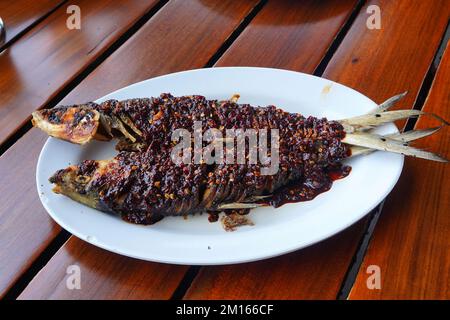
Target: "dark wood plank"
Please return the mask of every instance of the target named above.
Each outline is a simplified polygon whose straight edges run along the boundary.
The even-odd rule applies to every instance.
[[[42,148],[42,141],[46,139],[45,134],[37,131],[30,135],[29,140],[21,140],[14,146],[23,152],[16,152],[12,149],[3,154],[0,160],[0,174],[3,183],[0,184],[0,245],[2,249],[0,253],[0,296],[1,298],[17,279],[19,275],[25,272],[36,258],[48,245],[54,239],[61,229],[38,205],[39,199],[35,183],[31,183],[35,176],[35,169],[39,153]],[[20,181],[29,181],[29,183],[20,183]]]
[[[260,0],[247,0],[234,3],[232,1],[196,0],[183,1],[177,0],[169,3],[128,41],[117,50],[117,54],[112,55],[91,74],[63,99],[62,104],[78,103],[81,101],[94,100],[108,93],[133,83],[164,74],[190,69],[202,68],[217,51],[223,43],[237,27],[242,20]],[[122,69],[115,66],[123,65]],[[83,92],[82,98],[78,92]],[[127,61],[123,61],[126,57]]]
[[[402,2],[386,1],[369,1],[360,13],[325,71],[325,77],[352,86],[377,101],[382,101],[388,97],[408,89],[410,94],[404,105],[411,105],[417,95],[421,83],[431,62],[447,23],[449,10],[444,1],[423,2],[419,1]],[[234,266],[202,268],[186,295],[188,299],[334,299],[338,296],[341,285],[365,228],[366,218],[356,225],[333,238],[305,250],[268,261]],[[270,45],[271,41],[284,47],[281,39],[287,39],[289,44],[292,37],[275,33],[269,36],[265,46],[252,46],[252,40],[260,42],[258,33],[247,32],[248,36],[245,42],[246,50],[237,49],[238,43],[227,52],[222,61],[245,65],[255,63],[259,65],[283,67],[277,56],[256,52],[261,47],[266,48],[265,52],[283,50]],[[366,7],[372,4],[378,4],[382,9],[383,29],[370,31],[366,27]],[[284,60],[288,67],[310,65],[309,63],[290,62],[304,55],[309,59],[310,53],[300,50]],[[318,43],[319,39],[306,37],[304,41]],[[283,32],[296,32],[296,28],[289,28]],[[271,12],[266,14],[268,22],[272,19]],[[311,69],[296,69],[302,71],[311,72]],[[253,61],[253,55],[262,55]],[[302,26],[303,30],[308,29],[307,25]],[[264,28],[258,25],[253,28]],[[307,16],[314,15],[310,11]]]
[[[15,127],[21,114],[27,113],[22,120],[28,117],[28,112],[38,107],[66,81],[73,76],[69,72],[78,72],[103,51],[133,23],[153,6],[157,1],[141,2],[143,1],[130,2],[126,8],[123,4],[115,4],[111,1],[100,0],[95,2],[85,1],[72,2],[82,7],[82,17],[87,25],[84,31],[70,31],[65,28],[66,7],[63,6],[2,54],[0,58],[0,122],[10,128]],[[9,249],[0,251],[0,297],[2,297],[54,238],[60,230],[51,220],[40,205],[34,181],[36,161],[46,136],[34,129],[32,134],[27,135],[28,139],[23,139],[0,157],[0,172],[8,183],[2,184],[0,188],[2,199],[0,206],[0,245]],[[86,23],[106,10],[111,14],[108,20],[103,21],[97,30],[98,23]],[[66,46],[65,41],[74,41]],[[3,130],[3,126],[0,130],[0,141]],[[55,39],[49,37],[55,33]],[[123,11],[128,7],[128,12]]]
[[[94,99],[123,86],[164,73],[173,72],[181,69],[198,68],[204,66],[256,4],[258,1],[215,1],[211,0],[195,1],[176,0],[170,2],[163,8],[130,39],[101,65],[63,100],[63,104]],[[23,299],[44,298],[140,298],[145,299],[170,297],[187,270],[185,266],[171,266],[154,263],[145,263],[141,261],[116,255],[96,248],[75,238],[71,238],[67,245],[63,246],[50,261],[33,280],[19,298]],[[67,290],[64,278],[66,267],[74,263],[80,265],[82,274],[86,274],[86,279],[81,290]],[[22,138],[23,144],[21,148],[11,147],[19,155],[27,151],[23,146],[32,143],[35,132],[31,131]],[[22,201],[29,202],[44,214],[37,199],[26,199]],[[34,186],[34,173],[20,183]],[[119,270],[137,270],[144,269],[135,277]],[[15,211],[14,214],[25,218],[33,212]],[[33,168],[28,163],[22,164],[33,173]],[[49,281],[55,274],[59,275],[55,280]],[[28,230],[32,231],[33,225],[27,225]],[[36,145],[42,147],[43,140]],[[106,259],[108,267],[103,267]],[[166,281],[169,274],[172,280]],[[9,211],[1,214],[11,214]],[[138,290],[136,283],[140,282]]]
[[[173,289],[177,287],[183,276],[185,267],[176,267],[166,264],[160,264],[139,260],[131,260],[125,257],[104,251],[76,238],[72,237],[46,266],[44,270],[38,275],[38,281],[32,281],[23,293],[18,299],[30,298],[35,299],[170,299]],[[67,282],[71,273],[67,273],[68,266],[78,266],[80,271],[80,289],[68,289]]]
[[[267,260],[239,265],[203,267],[189,289],[185,297],[187,299],[313,299],[335,299],[341,283],[343,274],[348,267],[352,254],[355,250],[355,245],[361,237],[361,232],[364,228],[364,223],[362,222],[353,226],[348,230],[318,244],[290,254]]]
[[[410,92],[395,108],[412,107],[439,44],[449,19],[450,7],[447,0],[425,1],[418,0],[406,1],[373,0],[368,2],[350,30],[325,71],[322,77],[335,79],[344,84],[362,92],[377,102],[381,102],[394,95],[406,91]],[[379,5],[381,12],[381,30],[370,30],[366,28],[366,22],[369,15],[365,11],[369,5]]]
[[[217,63],[216,66],[246,65],[250,66],[279,68],[302,71],[312,73],[321,61],[330,45],[356,5],[357,1],[348,0],[342,1],[335,0],[317,1],[270,0],[225,53]]]
[[[32,0],[16,0],[14,1],[0,1],[0,15],[5,25],[5,34],[4,43],[0,44],[0,48],[7,44],[17,36],[53,10],[59,5],[65,1],[61,0],[42,0],[38,1]]]
[[[395,191],[389,197],[384,206],[383,212],[374,234],[350,296],[351,299],[450,299],[450,217],[449,213],[450,203],[450,164],[435,163],[418,159],[407,159],[400,182]],[[447,48],[423,110],[441,115],[450,120],[450,45]],[[450,141],[449,128],[445,126],[440,133],[416,144],[419,146],[438,151],[450,158]],[[380,267],[381,289],[368,289],[366,281],[369,276],[366,272],[369,265],[376,265]],[[429,118],[421,118],[415,128],[424,128],[436,125],[436,121]]]
[[[66,20],[70,16],[66,13],[67,5],[62,6],[11,46],[6,49],[0,56],[0,122],[0,145],[29,118],[31,112],[42,107],[52,99],[60,90],[77,76],[140,18],[156,4],[158,0],[143,1],[139,0],[127,1],[102,0],[96,1],[78,0],[70,3],[80,7],[81,13],[81,30],[69,30],[66,25]]]

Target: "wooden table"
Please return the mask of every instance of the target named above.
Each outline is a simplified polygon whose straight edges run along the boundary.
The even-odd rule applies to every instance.
[[[0,15],[5,23],[7,33],[0,57],[0,220],[0,297],[8,299],[347,299],[450,298],[450,166],[409,158],[398,184],[382,205],[353,226],[330,239],[300,251],[265,261],[229,266],[202,267],[169,265],[141,261],[117,255],[95,247],[70,235],[51,220],[40,203],[35,186],[35,162],[47,136],[30,126],[30,113],[37,109],[92,100],[132,83],[167,73],[194,68],[243,65],[282,68],[314,74],[345,84],[380,102],[393,95],[407,90],[409,94],[399,106],[420,109],[450,118],[450,50],[447,46],[449,32],[450,4],[448,0],[411,1],[375,0],[325,0],[321,1],[257,0],[148,0],[118,1],[109,0],[45,1],[20,0],[0,3]],[[444,128],[438,135],[427,140],[425,145],[448,156],[450,143],[448,128]],[[78,265],[82,272],[82,290],[69,290],[66,285],[69,265]],[[66,27],[68,5],[77,5],[81,10],[81,29],[70,29]],[[374,266],[380,270],[381,288],[367,286]],[[432,125],[431,119],[407,122],[405,130]],[[368,28],[374,24],[378,7],[381,18],[380,28]]]

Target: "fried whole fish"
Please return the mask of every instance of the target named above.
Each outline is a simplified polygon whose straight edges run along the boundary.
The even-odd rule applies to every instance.
[[[58,171],[49,180],[56,185],[54,191],[94,208],[108,212],[118,213],[127,221],[140,224],[151,224],[166,216],[191,214],[204,211],[216,214],[221,211],[244,210],[262,205],[272,205],[276,207],[288,202],[311,200],[319,194],[330,189],[333,181],[349,174],[350,168],[340,163],[344,158],[377,150],[389,151],[436,161],[448,161],[438,155],[408,146],[408,142],[435,133],[438,128],[384,136],[370,133],[370,129],[387,122],[424,114],[415,110],[386,111],[388,107],[400,99],[403,95],[396,96],[368,115],[337,121],[332,121],[286,112],[273,106],[263,107],[253,107],[247,104],[238,104],[235,98],[225,101],[209,100],[199,95],[176,97],[166,93],[156,98],[133,99],[121,101],[109,100],[99,104],[93,103],[71,106],[62,106],[33,113],[32,123],[54,137],[78,144],[85,144],[93,139],[102,140],[119,139],[117,156],[109,160],[88,160]],[[202,132],[212,129],[217,130],[224,137],[229,129],[252,130],[258,133],[268,129],[277,129],[279,133],[277,144],[279,159],[277,171],[272,174],[262,174],[264,165],[260,163],[197,163],[193,161],[175,164],[171,155],[176,145],[171,134],[177,129],[185,129],[192,132],[196,122],[200,122]],[[216,139],[215,143],[225,143],[224,139]],[[202,148],[207,146],[202,142]]]

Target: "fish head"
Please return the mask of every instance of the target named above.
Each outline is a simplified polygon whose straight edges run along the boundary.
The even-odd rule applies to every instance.
[[[104,140],[98,129],[100,125],[100,112],[94,109],[89,103],[85,105],[69,106],[64,106],[41,110],[32,113],[32,125],[39,128],[51,136],[77,144],[84,144],[88,142],[93,138]]]
[[[93,182],[98,178],[99,172],[104,165],[103,161],[98,161],[88,160],[79,165],[72,165],[64,169],[59,170],[48,180],[56,186],[52,189],[56,193],[65,195],[76,201],[93,208],[100,209],[99,192],[98,188],[95,187]]]

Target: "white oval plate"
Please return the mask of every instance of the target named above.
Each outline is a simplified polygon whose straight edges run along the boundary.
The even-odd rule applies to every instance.
[[[84,146],[75,145],[49,137],[40,155],[37,167],[37,186],[41,201],[54,220],[64,228],[81,239],[110,251],[135,258],[166,263],[207,265],[241,263],[277,256],[314,244],[343,230],[359,220],[384,199],[397,182],[403,166],[403,156],[384,152],[376,152],[370,155],[349,160],[352,170],[350,176],[335,182],[331,190],[320,195],[312,201],[285,205],[277,209],[269,208],[253,209],[249,216],[256,225],[240,227],[235,232],[225,232],[219,223],[209,223],[206,215],[191,216],[187,219],[176,217],[166,218],[154,225],[148,226],[134,225],[123,221],[118,217],[89,208],[66,197],[52,193],[48,178],[57,170],[87,159],[104,159],[113,156],[115,142],[94,142]],[[263,68],[231,67],[193,70],[166,75],[137,83],[112,93],[97,101],[156,96],[163,92],[169,92],[175,95],[201,94],[210,99],[226,99],[238,92],[241,96],[240,102],[263,106],[273,104],[287,111],[335,119],[339,119],[366,113],[376,107],[375,103],[363,95],[349,88],[326,79],[291,71]],[[397,133],[397,128],[391,123],[380,128],[380,133]]]

